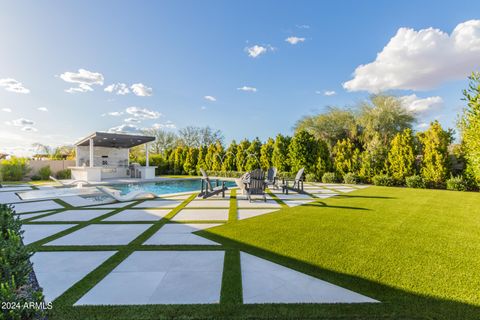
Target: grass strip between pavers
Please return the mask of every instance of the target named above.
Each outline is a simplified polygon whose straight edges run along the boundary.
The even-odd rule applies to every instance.
[[[237,221],[238,217],[237,210],[237,198],[236,193],[237,195],[237,191],[236,189],[232,189],[230,193],[230,198],[229,205],[230,203],[229,209],[229,213],[228,222],[230,222]]]
[[[223,304],[242,304],[243,300],[242,279],[241,272],[240,251],[237,249],[227,249],[225,252],[224,265],[222,279],[222,283],[220,303]]]
[[[118,251],[111,257],[87,275],[81,280],[72,286],[54,301],[54,305],[66,305],[71,306],[105,277],[140,246],[172,218],[192,200],[196,197],[192,195],[175,208],[166,216],[160,220],[152,224],[152,226],[138,236],[127,245]]]
[[[276,203],[280,204],[282,208],[288,208],[288,205],[283,201],[279,198],[272,192],[268,189],[267,188],[266,192]]]

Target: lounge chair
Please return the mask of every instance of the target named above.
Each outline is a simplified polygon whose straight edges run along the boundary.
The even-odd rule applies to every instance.
[[[109,188],[101,186],[97,186],[96,188],[103,193],[108,195],[116,200],[120,202],[125,202],[129,201],[136,200],[151,198],[155,198],[158,196],[157,195],[151,192],[140,190],[133,191],[125,195],[121,195],[119,191]]]
[[[235,182],[239,188],[243,196],[246,192],[246,185],[248,182],[250,178],[250,173],[248,172],[244,174],[239,178],[235,179]]]
[[[213,187],[212,183],[206,172],[201,168],[200,169],[200,170],[202,174],[202,180],[201,191],[197,197],[201,197],[205,199],[210,197],[221,193],[223,198],[225,197],[225,190],[229,189],[225,186],[225,182],[223,180],[221,185],[219,185],[219,181],[217,179],[215,187]]]
[[[252,201],[252,195],[258,195],[262,196],[264,201],[266,202],[265,188],[266,188],[265,178],[263,170],[259,169],[257,169],[251,172],[250,173],[250,178],[247,184],[246,183],[246,188],[247,196],[250,202]]]
[[[65,187],[69,187],[74,186],[80,187],[84,185],[90,185],[90,183],[84,180],[73,180],[68,182],[64,182],[55,178],[51,176],[49,178],[54,181],[60,184]]]
[[[267,187],[271,185],[272,186],[276,189],[278,189],[277,179],[276,174],[277,176],[277,168],[275,167],[270,167],[267,172],[267,176],[265,182],[267,186]]]
[[[297,173],[294,180],[284,179],[283,178],[282,185],[282,192],[288,194],[288,190],[290,189],[299,193],[304,193],[303,184],[303,179],[304,168],[301,168]],[[292,186],[289,186],[289,181],[293,181],[294,182]]]

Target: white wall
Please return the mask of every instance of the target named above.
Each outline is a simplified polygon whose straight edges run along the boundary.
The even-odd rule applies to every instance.
[[[128,149],[119,148],[99,147],[94,147],[94,166],[102,167],[125,167],[128,165],[128,161],[129,153]],[[77,157],[79,166],[83,166],[85,162],[86,166],[89,161],[89,146],[79,146],[77,150]]]

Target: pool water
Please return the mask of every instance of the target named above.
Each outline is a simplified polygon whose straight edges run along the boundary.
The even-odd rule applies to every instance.
[[[143,183],[121,184],[111,185],[110,187],[114,189],[119,190],[121,194],[126,194],[132,191],[140,190],[155,193],[153,194],[159,195],[175,193],[188,192],[199,191],[201,188],[201,179],[185,179],[183,180],[170,180],[157,182]],[[234,181],[225,181],[225,185],[228,187],[235,187],[236,185]],[[212,185],[215,186],[215,181],[212,181]],[[222,181],[219,181],[219,185],[221,185]]]

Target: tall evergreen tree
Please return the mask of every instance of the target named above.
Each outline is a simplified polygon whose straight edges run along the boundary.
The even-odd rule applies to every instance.
[[[419,139],[422,145],[422,152],[423,157],[421,167],[421,173],[424,179],[430,186],[435,187],[443,186],[450,172],[450,167],[448,149],[449,144],[453,141],[453,133],[451,130],[447,131],[443,130],[443,129],[438,121],[431,122],[429,129],[424,132],[419,134]]]
[[[260,161],[262,169],[267,170],[272,166],[272,157],[274,146],[275,141],[271,138],[269,138],[266,142],[266,143],[262,145],[260,152]]]
[[[237,145],[235,140],[233,140],[230,144],[225,153],[222,166],[222,171],[235,171],[237,170],[236,159]]]
[[[246,151],[247,156],[245,165],[245,169],[246,171],[250,171],[255,169],[260,168],[260,152],[262,144],[259,138],[255,138],[251,143],[247,150]]]
[[[387,171],[395,180],[403,182],[406,177],[414,174],[415,157],[414,148],[414,140],[411,129],[407,128],[402,133],[398,133],[393,139],[390,146],[390,150],[388,154],[388,160],[386,163]]]
[[[336,171],[342,176],[347,173],[358,173],[359,169],[359,163],[360,153],[359,149],[355,147],[351,140],[347,138],[340,141],[335,145],[333,149],[334,163],[334,167]]]
[[[208,168],[206,166],[205,159],[207,152],[207,148],[206,146],[202,146],[198,148],[198,156],[196,168],[198,174],[200,171],[200,169],[208,170]]]
[[[467,103],[459,123],[461,133],[463,148],[465,152],[465,158],[467,162],[467,172],[472,176],[480,186],[480,72],[478,73],[473,73],[469,78],[469,88],[464,91],[464,96]]]
[[[196,170],[196,167],[198,159],[198,152],[199,152],[198,148],[193,147],[189,147],[188,150],[183,167],[185,172],[190,175],[194,175]]]
[[[250,143],[246,138],[239,143],[237,147],[236,158],[236,162],[237,170],[240,171],[246,171],[245,167],[247,155],[247,150],[250,145]]]
[[[272,156],[272,165],[277,168],[281,172],[288,172],[290,169],[288,153],[289,147],[291,141],[290,137],[278,134],[275,139]]]
[[[215,146],[215,150],[213,155],[212,158],[212,168],[211,170],[217,171],[221,171],[222,169],[222,162],[224,154],[224,151],[223,146],[220,141],[217,140],[214,146]]]
[[[366,181],[370,181],[373,176],[385,173],[385,164],[387,160],[388,152],[388,144],[386,145],[384,144],[380,134],[372,134],[370,139],[364,143],[364,151],[360,153],[358,159],[360,163],[358,164],[359,170],[358,174]]]
[[[320,181],[324,173],[328,172],[331,170],[332,166],[329,148],[327,142],[321,139],[320,138],[317,142],[318,146],[318,158],[315,169],[315,175],[317,180]]]
[[[213,166],[213,162],[215,157],[216,151],[216,147],[213,143],[208,146],[205,158],[205,162],[206,170],[212,170]]]
[[[295,133],[289,146],[289,160],[291,167],[291,172],[297,172],[300,168],[305,168],[305,173],[315,173],[316,169],[315,167],[318,161],[318,145],[316,140],[313,135],[306,131],[300,131]]]

